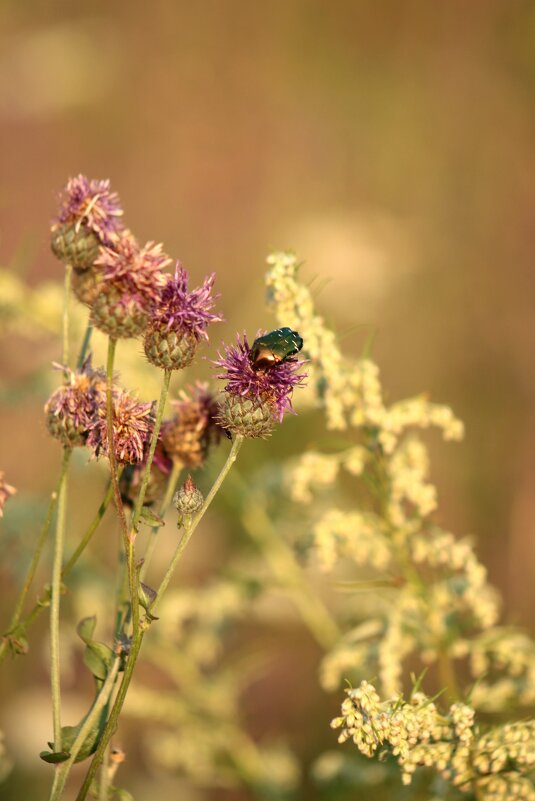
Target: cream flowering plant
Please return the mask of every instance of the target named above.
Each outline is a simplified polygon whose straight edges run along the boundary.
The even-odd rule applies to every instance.
[[[471,543],[440,527],[437,490],[432,483],[425,431],[435,427],[448,442],[462,439],[464,427],[449,408],[420,395],[387,405],[376,363],[368,356],[348,358],[316,309],[294,253],[271,254],[266,275],[268,304],[275,317],[274,330],[241,335],[210,355],[214,380],[180,386],[165,415],[171,380],[207,352],[213,325],[222,319],[212,273],[191,290],[187,271],[152,240],[142,246],[125,226],[120,201],[107,182],[78,176],[67,183],[52,230],[52,250],[65,267],[62,319],[63,355],[53,374],[57,383],[44,407],[45,426],[62,451],[60,473],[14,609],[0,643],[0,660],[26,654],[32,646],[32,625],[45,609],[49,616],[52,737],[40,757],[52,767],[50,801],[67,797],[129,800],[133,796],[118,784],[117,774],[126,757],[115,734],[125,716],[136,721],[136,745],[152,768],[227,792],[235,788],[261,800],[373,798],[534,799],[535,727],[528,710],[535,704],[535,644],[523,631],[499,623],[499,600]],[[278,739],[261,738],[243,712],[243,697],[252,694],[262,669],[256,631],[281,625],[281,597],[287,601],[284,621],[298,617],[321,653],[313,704],[323,691],[336,694],[330,732],[328,715],[305,722],[317,750],[300,759],[298,738],[283,729]],[[97,641],[95,611],[78,602],[71,583],[73,567],[86,564],[93,537],[110,506],[121,544],[118,574],[105,598],[106,638]],[[244,539],[213,578],[191,583],[173,580],[182,555],[223,483],[233,540]],[[77,725],[65,725],[60,664],[65,648],[65,590],[83,614],[76,631],[95,685],[93,698]],[[91,522],[71,551],[66,522],[68,480],[76,447],[107,466],[108,486]],[[312,418],[316,442],[330,442],[299,454],[299,433],[291,438],[290,457],[246,463],[247,479],[242,476],[238,455],[245,439],[266,440],[293,410],[296,402],[301,419]],[[24,293],[11,277],[0,275],[10,325],[32,308],[35,325],[51,329],[58,318],[42,307],[44,292]],[[133,357],[147,376],[159,375],[161,390],[157,400],[142,401],[120,383],[127,366],[128,340],[139,343]],[[52,573],[32,607],[28,597],[53,530]],[[173,553],[158,561],[165,518],[175,521],[179,534]],[[0,514],[15,492],[0,472]],[[282,709],[291,709],[294,697],[285,683],[277,689]],[[98,357],[93,328],[105,335],[105,360]],[[138,664],[157,680],[139,682]],[[75,362],[70,356],[75,333],[81,341]],[[200,470],[204,494],[188,473]],[[217,470],[215,448],[228,453]],[[83,761],[88,766],[84,777],[71,768]]]

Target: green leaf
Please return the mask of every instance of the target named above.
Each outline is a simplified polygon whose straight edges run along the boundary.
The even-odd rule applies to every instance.
[[[57,764],[65,761],[69,758],[70,754],[64,751],[59,752],[43,751],[39,755],[42,760],[48,763]]]
[[[113,651],[108,646],[92,639],[96,623],[96,616],[84,618],[78,625],[77,632],[80,637],[86,645],[86,649],[84,655],[84,663],[88,668],[96,679],[104,682],[114,657]]]
[[[141,510],[140,516],[143,522],[152,527],[160,527],[165,525],[164,520],[155,512],[147,506],[143,506]]]
[[[133,796],[130,792],[125,789],[115,789],[115,795],[118,801],[135,801]]]

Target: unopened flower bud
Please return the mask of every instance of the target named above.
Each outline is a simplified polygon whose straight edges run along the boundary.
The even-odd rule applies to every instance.
[[[189,475],[184,484],[175,494],[173,500],[175,506],[180,515],[189,516],[195,514],[202,507],[204,500],[203,496]]]

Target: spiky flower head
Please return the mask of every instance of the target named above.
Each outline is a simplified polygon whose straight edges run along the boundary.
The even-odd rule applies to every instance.
[[[201,339],[209,339],[206,330],[210,323],[223,320],[220,315],[211,311],[217,298],[212,295],[212,290],[215,279],[215,274],[206,277],[202,285],[190,291],[187,288],[188,274],[177,261],[174,277],[169,277],[161,292],[159,301],[155,308],[145,336],[145,352],[149,361],[157,366],[167,369],[180,369],[191,363]]]
[[[151,436],[154,422],[153,403],[142,403],[125,391],[118,391],[112,401],[112,416],[114,449],[117,462],[121,464],[134,464],[143,460],[146,446]],[[106,404],[102,403],[98,407],[96,419],[92,423],[87,442],[88,446],[93,448],[97,457],[103,453],[109,456],[109,449]]]
[[[50,434],[62,442],[63,446],[72,447],[85,445],[91,427],[95,418],[98,408],[104,401],[106,381],[105,375],[102,371],[93,369],[91,365],[91,356],[89,356],[80,370],[75,371],[67,370],[67,382],[55,390],[45,405],[46,424]]]
[[[8,484],[5,480],[5,475],[4,471],[0,471],[0,517],[4,516],[3,513],[4,506],[9,497],[15,494],[17,490],[12,486]]]
[[[161,288],[166,285],[166,277],[162,270],[170,263],[170,259],[162,250],[162,245],[148,242],[144,247],[140,247],[133,236],[127,232],[114,247],[102,248],[94,265],[102,270],[102,280],[99,293],[93,302],[91,319],[95,326],[110,336],[116,338],[137,336],[145,327],[149,317],[158,301]]]
[[[173,502],[180,515],[187,516],[194,514],[202,507],[204,500],[203,495],[193,481],[191,476],[188,476],[183,485],[175,494],[173,498]]]
[[[174,413],[173,417],[163,423],[161,431],[161,440],[167,454],[174,460],[180,462],[185,468],[194,469],[201,467],[204,463],[210,447],[218,443],[223,432],[216,418],[218,413],[218,406],[214,395],[210,392],[206,383],[199,382],[188,392],[181,390],[178,399],[172,402]]]
[[[251,349],[245,333],[242,340],[237,335],[237,346],[224,345],[224,354],[213,363],[224,370],[216,376],[227,381],[220,409],[218,419],[223,428],[248,437],[266,437],[271,433],[276,422],[281,422],[286,411],[293,412],[291,401],[294,387],[303,385],[307,373],[299,372],[303,362],[293,357],[287,358],[265,369],[254,369],[251,358]]]
[[[59,214],[51,229],[52,237],[51,244],[53,252],[60,260],[68,262],[78,269],[87,269],[95,262],[100,245],[113,246],[123,228],[121,217],[123,213],[118,195],[110,190],[110,180],[90,180],[82,174],[68,181],[63,193]]]

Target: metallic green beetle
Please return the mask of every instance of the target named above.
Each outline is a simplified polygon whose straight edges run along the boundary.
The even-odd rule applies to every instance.
[[[297,332],[288,327],[282,327],[255,339],[251,348],[249,355],[253,369],[258,370],[266,370],[284,362],[290,357],[298,353],[303,348],[303,339]]]

